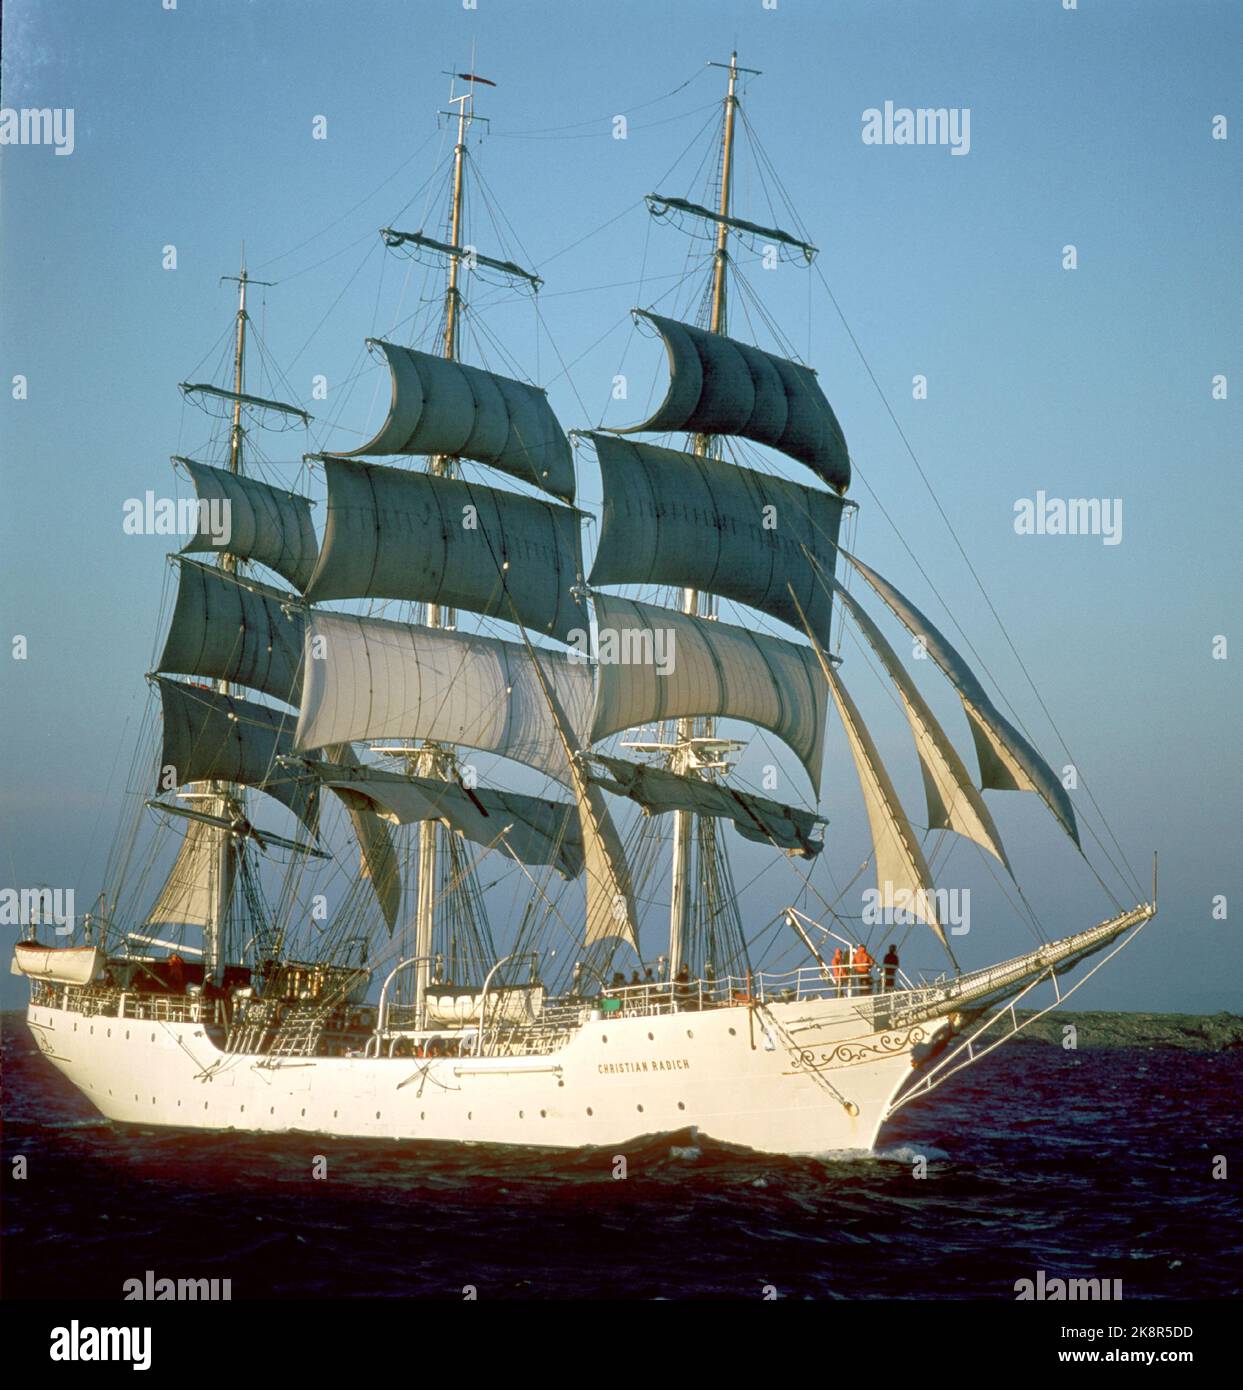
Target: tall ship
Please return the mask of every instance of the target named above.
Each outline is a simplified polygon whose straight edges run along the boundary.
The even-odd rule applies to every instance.
[[[92,910],[58,929],[34,922],[11,963],[30,982],[29,1025],[43,1053],[111,1121],[141,1125],[574,1148],[684,1130],[767,1153],[872,1150],[888,1117],[1006,1042],[1120,952],[1157,913],[1153,898],[999,963],[961,968],[931,864],[964,840],[989,864],[1018,916],[1029,915],[993,813],[1005,792],[1034,793],[1079,854],[1081,829],[1068,789],[944,634],[860,549],[846,436],[812,366],[737,329],[757,321],[785,341],[740,269],[746,255],[810,267],[817,251],[803,230],[766,225],[734,200],[746,70],[734,58],[719,68],[725,88],[700,185],[646,195],[653,223],[691,236],[690,269],[671,293],[632,311],[636,333],[663,344],[669,383],[641,423],[568,431],[517,361],[505,373],[469,362],[489,297],[537,294],[542,281],[500,245],[481,252],[467,212],[490,204],[471,146],[482,77],[452,74],[442,218],[431,227],[384,227],[383,250],[440,279],[404,332],[366,341],[392,385],[387,414],[375,435],[352,449],[308,451],[294,484],[267,458],[266,431],[311,428],[310,412],[283,398],[247,307],[255,283],[242,264],[226,379],[181,384],[217,421],[201,456],[173,458],[194,493],[193,534],[170,560],[177,580],[136,765],[143,779]],[[826,736],[839,732],[853,762],[871,836],[869,859],[830,901],[812,873],[834,850],[820,803]],[[852,693],[844,633],[908,721],[926,799],[922,821],[910,819]],[[913,654],[960,699],[979,769],[974,777],[894,645],[905,628]],[[764,861],[769,908],[755,919],[730,867],[738,836]],[[748,731],[772,753],[758,786],[742,776]],[[594,458],[603,505],[584,504],[578,475]],[[1052,986],[1052,1004],[1016,1011],[1034,989]],[[940,953],[924,971],[903,968],[903,956]],[[864,912],[845,907],[865,872]]]

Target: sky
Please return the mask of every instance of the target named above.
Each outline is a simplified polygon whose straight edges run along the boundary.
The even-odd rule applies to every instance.
[[[169,538],[122,532],[126,499],[180,493],[167,458],[206,445],[213,424],[181,401],[178,381],[214,379],[231,322],[241,244],[257,280],[251,318],[283,377],[252,374],[251,390],[299,400],[318,417],[312,432],[274,437],[267,475],[296,485],[305,448],[345,448],[384,412],[388,378],[361,350],[369,334],[406,341],[428,318],[435,281],[380,247],[379,226],[443,232],[450,70],[489,76],[469,150],[487,185],[467,204],[472,241],[541,273],[539,302],[473,281],[467,358],[540,382],[567,429],[635,422],[660,382],[660,349],[632,329],[634,305],[693,314],[704,277],[679,282],[698,244],[644,209],[646,192],[705,198],[727,57],[762,72],[744,82],[743,109],[796,214],[744,138],[734,187],[738,215],[803,232],[819,248],[815,267],[763,267],[744,251],[731,331],[772,350],[769,314],[792,349],[817,368],[855,459],[856,550],[954,636],[960,629],[1053,767],[1077,766],[1076,812],[1119,858],[1093,797],[1140,883],[1125,889],[1090,832],[1084,847],[1118,900],[1148,896],[1152,851],[1160,850],[1160,918],[1075,998],[1082,1007],[1209,1012],[1243,1005],[1240,615],[1241,184],[1243,11],[1229,3],[892,3],[492,0],[389,3],[14,0],[3,9],[3,108],[73,108],[72,153],[33,143],[0,146],[1,628],[16,658],[0,660],[5,755],[0,793],[0,886],[64,885],[89,903],[102,877],[157,644]],[[1062,935],[1113,914],[1112,901],[1033,796],[987,794],[1020,880],[1048,935]],[[821,809],[830,820],[824,872],[841,887],[868,853],[861,801],[840,729],[831,729]],[[974,967],[1026,948],[1031,938],[966,846],[948,859],[947,881],[974,888],[973,929],[955,948]],[[916,820],[923,796],[903,718],[849,641],[843,669]],[[864,143],[865,112],[885,105],[969,110],[970,148]],[[1121,536],[1016,534],[1015,506],[1040,494],[1121,501]],[[765,922],[787,902],[758,850],[732,837],[746,920]],[[932,672],[919,682],[964,753],[970,744],[959,704]],[[582,505],[600,500],[592,456],[579,452]],[[809,791],[785,758],[779,795],[806,805]],[[739,770],[753,780],[772,749],[759,746]],[[610,400],[618,373],[630,382],[629,400]],[[5,1007],[22,998],[5,974]]]

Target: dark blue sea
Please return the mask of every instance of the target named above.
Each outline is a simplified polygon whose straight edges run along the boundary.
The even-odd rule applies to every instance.
[[[766,1287],[789,1299],[1014,1299],[1015,1280],[1035,1277],[1120,1279],[1127,1299],[1232,1298],[1243,1290],[1243,1053],[1131,1048],[1071,1051],[1040,1043],[1013,1043],[894,1118],[875,1157],[772,1158],[715,1144],[691,1132],[648,1136],[614,1149],[566,1154],[482,1147],[181,1133],[117,1127],[97,1115],[39,1054],[18,1015],[4,1016],[3,1294],[7,1299],[115,1299],[129,1277],[229,1278],[233,1300],[460,1298],[468,1285],[484,1300],[761,1298]],[[327,1178],[311,1176],[316,1154],[327,1158]],[[619,1151],[627,1157],[625,1180],[612,1176]],[[26,1177],[13,1177],[18,1155],[26,1157]]]

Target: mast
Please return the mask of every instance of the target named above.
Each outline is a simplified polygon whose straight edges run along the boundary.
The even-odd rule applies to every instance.
[[[710,322],[710,331],[723,334],[726,326],[728,239],[731,192],[734,131],[737,105],[736,84],[740,70],[733,52],[727,70],[729,75],[725,106],[718,210],[721,218],[717,226]],[[675,977],[683,962],[691,912],[690,865],[694,826],[694,813],[681,810],[674,813],[668,970],[670,978]],[[677,724],[675,749],[670,760],[670,769],[676,773],[693,774],[697,767],[694,720],[684,719]],[[698,590],[683,589],[682,611],[697,616],[700,610]],[[712,435],[700,434],[695,438],[694,453],[702,457],[712,452]],[[704,725],[709,738],[711,733],[710,725]]]
[[[226,924],[235,873],[235,848],[231,831],[222,827],[217,836],[216,868],[212,877],[210,923],[204,934],[204,979],[218,982],[223,970],[227,948],[225,941]],[[234,399],[230,429],[229,468],[234,475],[241,474],[243,437],[241,396],[244,389],[248,278],[243,247],[239,276],[227,279],[236,279],[239,287],[234,360]],[[212,811],[224,822],[232,821],[232,810],[241,791],[226,784],[213,784]],[[227,573],[236,574],[238,562],[234,555],[226,551],[219,556],[219,565]],[[221,694],[228,695],[231,688],[227,680],[217,680],[216,687]]]
[[[434,819],[419,822],[414,954],[418,957],[415,969],[415,1007],[420,1026],[424,1021],[426,992],[429,984],[440,851],[440,823]],[[450,98],[450,104],[457,104],[458,129],[454,155],[448,280],[445,295],[445,324],[442,356],[447,360],[457,360],[458,328],[461,299],[459,280],[462,257],[463,186],[467,131],[473,120],[473,78],[462,95]],[[437,778],[447,775],[453,756],[429,740],[414,759],[414,770],[421,776]],[[426,619],[428,627],[454,626],[454,611],[431,602],[427,609]],[[432,458],[429,471],[438,476],[453,476],[455,460],[447,455]]]

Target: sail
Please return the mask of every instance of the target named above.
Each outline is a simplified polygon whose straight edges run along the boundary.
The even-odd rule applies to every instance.
[[[189,820],[175,860],[154,905],[145,920],[148,925],[172,924],[207,928],[215,924],[216,884],[222,867],[231,880],[219,896],[222,917],[226,912],[233,885],[230,869],[234,856],[220,854],[222,831],[217,827],[194,820]]]
[[[487,464],[567,501],[574,500],[575,480],[570,444],[542,389],[465,364],[379,340],[368,340],[383,351],[392,375],[392,398],[387,418],[374,439],[349,453],[355,456],[410,454],[462,457]]]
[[[662,403],[646,421],[614,433],[684,431],[692,433],[735,435],[774,447],[807,466],[832,488],[844,494],[850,484],[851,466],[844,434],[813,370],[728,337],[644,311],[638,311],[659,331],[668,352],[670,375],[668,391]]]
[[[202,526],[183,548],[183,553],[208,551],[223,552],[267,566],[301,590],[308,581],[315,566],[317,547],[308,498],[256,480],[183,458],[178,460],[186,469],[194,485],[199,501],[217,507],[227,502],[227,539],[218,539]]]
[[[880,906],[888,911],[900,911],[929,925],[953,960],[953,955],[937,915],[935,894],[931,874],[916,835],[904,811],[873,740],[854,703],[827,658],[819,651],[822,667],[849,742],[866,807],[874,850],[874,862]]]
[[[893,649],[866,611],[836,580],[826,573],[823,577],[843,603],[880,660],[903,703],[912,732],[924,782],[929,828],[948,829],[971,839],[998,858],[1007,869],[1011,869],[994,822],[961,757]]]
[[[300,700],[304,618],[296,611],[283,608],[294,596],[251,579],[229,575],[216,567],[183,558],[179,566],[179,588],[170,630],[156,669],[161,672],[200,676],[239,683],[295,705]]]
[[[590,581],[593,585],[635,583],[668,585],[711,593],[755,608],[802,630],[799,605],[821,643],[829,644],[832,594],[818,582],[817,570],[832,573],[843,504],[838,497],[727,462],[593,433],[604,487],[602,527]]]
[[[574,594],[583,573],[578,513],[567,507],[455,479],[347,459],[325,457],[328,500],[323,547],[304,596],[310,601],[367,597],[423,601],[497,617],[564,640],[572,630],[587,631],[588,619],[583,600]]]
[[[292,754],[292,715],[201,686],[185,684],[156,676],[163,707],[163,744],[156,790],[163,791],[192,782],[212,780],[256,787],[284,803],[313,834],[317,823],[318,797],[316,784],[281,765],[276,759]]]
[[[1035,791],[1078,847],[1080,843],[1075,815],[1067,792],[1051,768],[1020,732],[1001,714],[958,652],[918,609],[882,577],[845,551],[841,552],[915,637],[920,639],[926,650],[957,690],[967,714],[979,761],[982,786],[990,789]]]
[[[730,819],[744,838],[775,846],[802,857],[812,857],[821,851],[824,842],[812,838],[812,832],[822,820],[812,813],[795,808],[703,778],[683,776],[662,768],[592,753],[590,762],[601,765],[606,773],[591,772],[593,781],[608,790],[636,801],[648,815],[687,810],[699,815]]]
[[[465,838],[486,847],[510,852],[525,864],[554,864],[565,878],[575,878],[583,869],[583,850],[573,804],[487,788],[468,788],[459,782],[386,772],[372,767],[346,769],[322,763],[314,770],[334,792],[360,798],[387,821],[400,825],[439,819]]]
[[[303,699],[295,742],[299,750],[352,741],[380,739],[425,739],[497,753],[537,768],[558,779],[567,780],[566,760],[531,658],[523,644],[454,631],[314,610],[307,618]],[[561,700],[576,738],[583,740],[590,717],[592,686],[590,668],[545,651],[539,658]]]
[[[742,720],[772,731],[798,754],[818,795],[820,779],[827,698],[815,656],[810,649],[732,625],[597,592],[594,597],[597,616],[599,657],[597,697],[591,734],[592,743],[620,730],[684,717],[717,716]]]
[[[621,939],[639,955],[638,922],[631,877],[618,832],[600,788],[591,781],[578,755],[578,737],[555,685],[542,665],[534,667],[567,763],[576,799],[584,854],[586,914],[583,944],[587,949]]]
[[[390,830],[376,813],[370,801],[347,788],[333,787],[334,793],[345,807],[359,846],[361,876],[370,883],[391,935],[395,927],[401,902],[401,884],[400,867]],[[328,759],[349,768],[362,766],[348,743],[325,749]],[[310,763],[312,770],[319,764]]]

